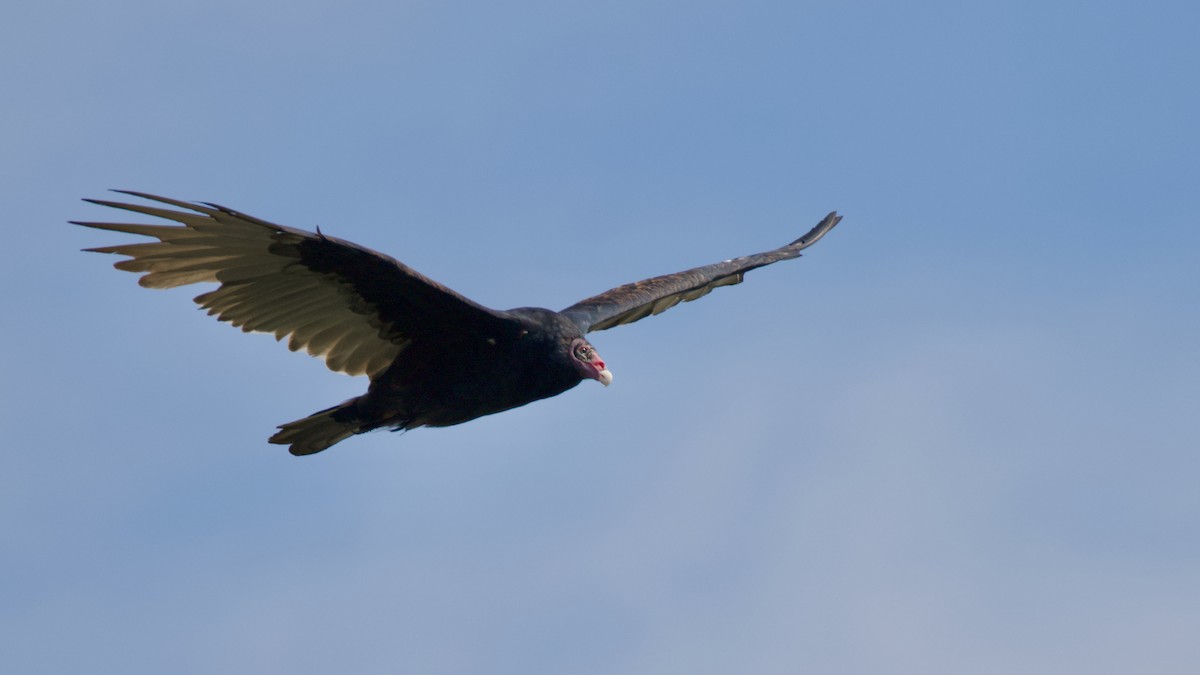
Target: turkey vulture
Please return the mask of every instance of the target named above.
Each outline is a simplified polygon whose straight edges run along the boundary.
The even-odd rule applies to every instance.
[[[90,199],[84,201],[173,221],[181,225],[160,225],[71,221],[77,225],[150,237],[159,241],[108,246],[85,250],[130,256],[114,265],[119,269],[142,274],[138,284],[151,288],[168,288],[202,282],[217,282],[219,287],[194,298],[207,313],[244,330],[273,333],[278,341],[289,336],[288,347],[322,357],[331,370],[370,377],[367,393],[280,427],[268,442],[290,446],[292,455],[315,454],[351,436],[379,428],[404,429],[450,426],[559,394],[589,378],[610,385],[612,373],[584,335],[635,321],[705,295],[717,287],[740,283],[746,271],[795,257],[831,230],[842,218],[832,212],[803,237],[774,250],[624,285],[579,302],[559,312],[530,307],[499,311],[482,306],[389,257],[341,239],[273,224],[213,203],[190,203],[137,192],[118,192],[176,208]]]

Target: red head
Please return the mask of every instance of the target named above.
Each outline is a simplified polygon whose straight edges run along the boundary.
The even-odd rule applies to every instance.
[[[603,361],[592,345],[582,338],[576,338],[571,345],[571,355],[576,368],[584,378],[596,380],[607,387],[614,378]]]

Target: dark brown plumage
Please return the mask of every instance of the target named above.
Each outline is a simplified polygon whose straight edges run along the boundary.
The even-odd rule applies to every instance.
[[[184,202],[142,193],[119,191],[176,208],[96,200],[89,202],[174,221],[180,226],[71,221],[84,226],[152,237],[159,241],[86,249],[130,256],[114,265],[119,269],[143,274],[138,283],[149,288],[165,288],[202,282],[218,282],[218,288],[194,298],[209,314],[243,329],[289,338],[289,348],[322,357],[331,370],[370,377],[368,393],[282,426],[269,442],[288,445],[294,455],[316,453],[354,434],[381,428],[406,429],[454,425],[561,393],[590,378],[607,385],[613,377],[584,334],[635,321],[707,294],[716,287],[740,283],[746,271],[798,256],[841,221],[833,212],[800,239],[774,250],[617,287],[558,312],[534,307],[497,311],[478,304],[383,254],[326,235],[276,225],[214,204]]]

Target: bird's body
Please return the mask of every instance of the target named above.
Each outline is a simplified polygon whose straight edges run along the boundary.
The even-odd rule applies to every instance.
[[[487,334],[445,336],[444,341],[413,344],[405,354],[373,381],[363,402],[364,409],[377,410],[381,416],[401,401],[409,409],[397,412],[405,427],[454,425],[485,415],[503,411],[562,393],[580,383],[584,376],[567,361],[571,342],[583,336],[574,325],[547,309],[523,309],[510,312],[512,324]]]
[[[559,394],[579,384],[585,377],[560,355],[567,355],[570,342],[583,337],[575,326],[550,310],[526,308],[505,312],[512,317],[512,323],[485,334],[449,333],[411,342],[396,361],[372,379],[367,393],[326,411],[283,426],[271,441],[292,444],[299,453],[332,440],[380,428],[404,429],[451,426]]]
[[[125,193],[181,208],[185,210],[93,200],[88,201],[180,222],[181,226],[80,222],[85,226],[155,237],[160,241],[88,249],[131,256],[115,267],[144,274],[141,285],[162,288],[201,282],[218,282],[220,287],[195,299],[208,312],[247,331],[262,331],[289,338],[289,347],[323,357],[331,370],[371,376],[366,394],[280,427],[270,442],[289,445],[292,454],[314,454],[356,433],[382,428],[403,429],[450,426],[559,394],[590,378],[609,385],[612,375],[584,336],[588,332],[628,323],[708,293],[718,286],[739,283],[745,271],[795,256],[835,226],[841,218],[832,213],[803,238],[776,250],[622,286],[580,302],[560,312],[535,307],[500,311],[485,308],[386,256],[343,240],[268,223],[220,206],[182,202],[140,193]]]

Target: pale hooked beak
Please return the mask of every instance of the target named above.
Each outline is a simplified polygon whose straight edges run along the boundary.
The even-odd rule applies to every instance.
[[[608,370],[605,363],[598,353],[593,351],[593,358],[587,365],[592,373],[592,377],[606,387],[612,383],[613,377],[612,373]]]

